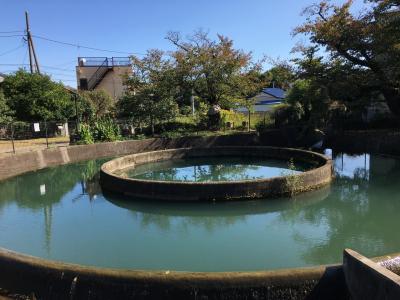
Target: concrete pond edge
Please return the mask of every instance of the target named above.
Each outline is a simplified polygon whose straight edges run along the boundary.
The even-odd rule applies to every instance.
[[[168,201],[211,201],[250,200],[256,198],[267,198],[285,196],[312,190],[319,188],[330,183],[332,179],[332,160],[319,153],[297,149],[261,146],[218,146],[210,148],[183,148],[137,153],[117,158],[103,164],[101,168],[100,181],[103,189],[108,191],[142,199]],[[206,158],[208,157],[230,157],[266,159],[276,159],[288,161],[292,159],[296,162],[308,163],[312,168],[304,172],[292,175],[290,169],[287,174],[277,177],[252,180],[207,182],[183,182],[163,181],[129,178],[117,172],[127,168],[134,168],[139,165],[155,162],[191,158]]]
[[[308,268],[297,268],[280,270],[245,272],[204,273],[164,271],[150,271],[103,269],[89,266],[77,265],[33,257],[0,248],[0,288],[9,292],[35,296],[39,299],[235,299],[348,299],[349,295],[347,289],[342,265],[316,266]],[[116,156],[167,149],[193,147],[238,146],[258,146],[257,136],[249,134],[244,135],[213,137],[194,137],[175,139],[152,139],[137,141],[129,141],[65,147],[28,152],[0,158],[0,181],[28,172],[59,165],[92,159]],[[371,259],[397,274],[400,274],[400,252],[389,255]]]

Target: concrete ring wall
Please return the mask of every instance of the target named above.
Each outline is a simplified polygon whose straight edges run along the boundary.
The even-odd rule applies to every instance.
[[[341,265],[289,269],[272,271],[251,272],[201,273],[158,271],[129,271],[97,268],[70,264],[28,256],[0,248],[0,289],[19,294],[33,295],[38,299],[295,299],[348,299],[348,294]],[[172,148],[257,145],[258,141],[256,135],[244,134],[243,135],[208,137],[188,137],[177,139],[152,139],[137,141],[128,141],[65,147],[21,153],[0,157],[0,180],[48,167],[92,159],[124,155],[141,152]],[[397,274],[400,274],[400,252],[392,255],[373,259]]]
[[[172,149],[134,154],[115,159],[105,163],[101,166],[100,181],[103,189],[113,192],[142,199],[172,201],[222,201],[277,197],[286,195],[290,193],[298,193],[315,189],[331,183],[332,177],[332,161],[319,153],[297,149],[253,146],[247,147],[231,146],[203,148],[190,148]],[[175,159],[194,158],[198,157],[248,157],[264,159],[269,158],[286,160],[293,159],[297,162],[305,162],[315,166],[313,169],[291,176],[291,178],[296,177],[298,184],[288,187],[288,176],[284,176],[252,180],[208,182],[184,182],[162,181],[128,178],[115,172],[127,168],[134,168],[139,165],[154,162]]]

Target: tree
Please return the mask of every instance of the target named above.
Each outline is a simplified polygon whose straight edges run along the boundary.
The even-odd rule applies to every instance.
[[[297,118],[303,121],[308,123],[308,125],[314,128],[324,124],[328,106],[329,98],[327,91],[325,86],[321,86],[310,80],[296,80],[285,99],[295,110],[298,114]]]
[[[165,59],[163,51],[155,50],[150,50],[145,57],[141,58],[132,56],[133,74],[126,82],[127,92],[120,100],[117,105],[120,116],[134,119],[140,123],[146,123],[150,124],[152,134],[154,134],[154,124],[158,122],[174,118],[178,112],[178,107],[173,97],[170,84],[171,80],[170,76],[171,65],[170,61]]]
[[[209,104],[213,109],[209,111],[218,112],[218,106],[228,108],[234,106],[235,92],[239,89],[234,85],[241,81],[235,80],[237,76],[240,76],[246,69],[251,61],[251,54],[240,50],[234,49],[232,40],[219,34],[217,41],[210,39],[207,33],[198,30],[195,34],[183,40],[178,32],[170,32],[166,38],[178,48],[172,53],[175,69],[182,85],[186,90],[191,89],[200,98]],[[219,113],[215,119],[210,117],[210,127],[215,127],[219,126]]]
[[[14,112],[9,108],[6,102],[3,92],[0,89],[0,123],[8,123],[12,121],[12,117]]]
[[[273,67],[266,72],[265,72],[264,76],[266,77],[266,80],[270,86],[272,86],[280,88],[284,90],[288,90],[291,86],[291,85],[295,80],[295,76],[293,68],[289,63],[285,62],[276,62]]]
[[[31,74],[23,70],[19,70],[15,74],[7,76],[2,84],[3,89],[7,104],[11,110],[15,111],[15,119],[23,121],[54,120],[65,120],[74,115],[73,103],[70,95],[65,89],[61,83],[56,83],[51,80],[49,76],[37,74]]]
[[[254,106],[257,101],[255,97],[260,93],[267,83],[267,78],[261,72],[262,68],[261,63],[257,63],[251,65],[249,70],[239,76],[235,77],[234,83],[236,81],[234,94],[237,95],[236,105],[242,107],[246,108],[248,113],[248,131],[250,131],[251,119],[251,113],[254,112]]]
[[[95,118],[97,119],[107,115],[112,111],[114,105],[111,96],[108,94],[103,90],[94,90],[92,91],[86,91],[82,92],[80,96],[82,97],[84,101],[90,105]]]
[[[365,0],[369,5],[360,16],[354,16],[350,11],[353,0],[348,0],[340,6],[330,4],[329,1],[323,1],[316,5],[308,7],[305,12],[308,16],[307,22],[295,30],[295,34],[301,33],[308,34],[312,43],[326,47],[333,57],[340,57],[357,67],[368,70],[375,81],[376,88],[384,95],[389,107],[394,114],[400,117],[400,48],[399,44],[400,38],[400,4],[398,0]]]

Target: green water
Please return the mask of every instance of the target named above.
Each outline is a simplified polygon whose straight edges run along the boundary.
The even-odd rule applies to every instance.
[[[396,232],[400,225],[400,160],[371,155],[350,156],[338,154],[335,158],[336,179],[331,187],[290,199],[226,203],[208,203],[170,204],[147,201],[127,201],[121,197],[104,196],[98,183],[98,169],[104,160],[91,161],[48,169],[23,175],[0,183],[0,246],[27,254],[51,259],[96,266],[130,269],[150,269],[206,271],[256,270],[306,266],[340,262],[343,248],[350,247],[370,257],[400,251],[400,235]]]
[[[121,174],[130,178],[169,181],[200,182],[221,181],[229,181],[250,180],[275,177],[301,172],[311,167],[299,162],[293,164],[295,168],[289,169],[288,161],[269,159],[260,160],[242,157],[209,157],[207,158],[196,158],[164,161],[144,164],[137,166],[133,169],[126,169],[119,172]]]

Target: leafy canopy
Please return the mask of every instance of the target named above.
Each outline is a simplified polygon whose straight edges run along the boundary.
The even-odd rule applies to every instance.
[[[400,115],[400,2],[396,0],[366,0],[367,8],[360,14],[356,16],[350,12],[353,0],[348,0],[342,5],[334,5],[329,1],[323,1],[318,4],[308,7],[305,11],[308,17],[306,23],[296,29],[295,34],[301,33],[309,35],[311,43],[325,47],[331,54],[333,58],[341,58],[362,70],[366,69],[376,82],[377,87],[384,96],[393,113]]]
[[[61,83],[56,83],[51,80],[49,76],[35,73],[31,74],[23,70],[19,70],[14,74],[7,76],[2,84],[3,89],[7,104],[11,110],[15,111],[15,119],[23,121],[54,120],[64,121],[74,115],[74,109],[70,94],[65,89]]]
[[[174,100],[173,95],[173,91],[170,84],[171,80],[170,76],[172,67],[170,61],[165,59],[163,51],[157,50],[149,50],[146,56],[142,58],[132,56],[133,74],[126,82],[127,91],[117,104],[119,113],[121,117],[126,117],[137,120],[140,123],[146,123],[154,126],[155,122],[158,122],[174,118],[178,112],[177,104]]]

